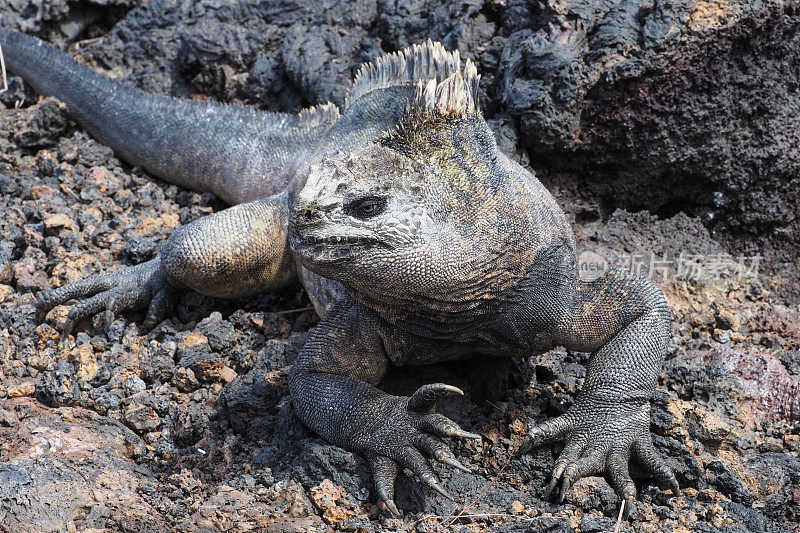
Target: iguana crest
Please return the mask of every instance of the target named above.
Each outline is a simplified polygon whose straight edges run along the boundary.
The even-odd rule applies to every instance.
[[[439,83],[435,79],[431,79],[426,82],[421,80],[417,82],[414,99],[410,103],[406,115],[417,116],[421,115],[430,116],[457,117],[464,118],[471,115],[475,115],[478,109],[477,93],[479,79],[474,64],[468,59],[465,66],[465,77],[459,71]]]
[[[365,63],[359,70],[346,96],[346,108],[351,107],[353,103],[374,91],[403,86],[416,88],[414,97],[409,103],[409,112],[413,114],[434,114],[465,117],[478,111],[478,86],[480,77],[473,62],[467,59],[462,74],[460,55],[458,51],[448,52],[440,43],[429,40],[425,43],[414,45],[403,50],[380,57],[372,63]]]
[[[298,114],[298,119],[303,126],[310,128],[326,124],[332,124],[338,121],[340,117],[340,113],[338,107],[329,101],[328,103],[302,109]]]

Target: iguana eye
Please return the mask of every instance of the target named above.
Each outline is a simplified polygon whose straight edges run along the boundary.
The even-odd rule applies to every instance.
[[[373,196],[369,196],[352,201],[345,208],[345,212],[354,217],[360,219],[367,219],[378,215],[385,210],[387,202],[387,198]]]

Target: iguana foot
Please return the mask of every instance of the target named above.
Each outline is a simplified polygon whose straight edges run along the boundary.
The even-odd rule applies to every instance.
[[[437,403],[446,396],[463,395],[462,391],[455,387],[439,383],[426,385],[417,390],[410,398],[387,396],[381,402],[381,411],[373,414],[382,421],[369,435],[363,435],[356,447],[367,459],[372,469],[377,493],[388,509],[395,515],[400,515],[394,501],[394,485],[399,465],[408,468],[426,485],[448,499],[455,501],[440,485],[437,477],[425,456],[430,457],[471,474],[471,469],[459,462],[447,446],[439,437],[458,437],[480,439],[479,435],[462,430],[457,424],[443,415],[434,412]]]
[[[565,441],[565,446],[555,463],[551,480],[545,491],[545,499],[555,491],[562,503],[573,483],[582,477],[596,475],[604,475],[617,493],[625,502],[624,515],[629,517],[635,509],[636,488],[628,472],[629,459],[633,458],[651,475],[671,488],[675,496],[680,494],[678,482],[671,470],[655,449],[649,432],[650,416],[650,403],[645,401],[632,404],[610,404],[606,402],[596,402],[584,397],[563,415],[535,426],[529,433],[529,437],[520,449],[522,454],[533,448],[557,441]]]
[[[142,329],[150,329],[162,320],[173,303],[177,292],[169,282],[161,266],[160,259],[157,257],[145,263],[90,277],[59,288],[45,290],[38,294],[36,306],[37,310],[37,321],[42,322],[50,310],[71,300],[78,300],[67,315],[62,336],[62,342],[71,334],[76,324],[82,320],[103,311],[106,324],[110,325],[117,313],[148,307],[147,315]]]

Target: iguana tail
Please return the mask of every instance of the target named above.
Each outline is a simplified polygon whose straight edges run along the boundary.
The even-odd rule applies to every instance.
[[[247,107],[194,101],[151,94],[124,85],[96,73],[37,38],[0,28],[0,42],[8,69],[22,77],[40,93],[57,97],[67,105],[70,116],[100,142],[110,147],[124,160],[168,181],[196,190],[211,191],[233,205],[296,187],[296,174],[308,161],[310,155],[339,117],[338,109],[331,104],[305,110],[297,115],[261,112]]]

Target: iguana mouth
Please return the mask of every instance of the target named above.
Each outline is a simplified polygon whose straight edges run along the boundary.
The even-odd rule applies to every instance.
[[[302,244],[311,245],[367,245],[376,244],[380,241],[374,237],[358,235],[336,236],[299,235],[296,235],[292,238]]]
[[[352,258],[369,248],[378,244],[379,240],[373,237],[348,235],[342,236],[294,235],[291,239],[291,248],[300,258],[313,263],[324,263],[341,262]]]

